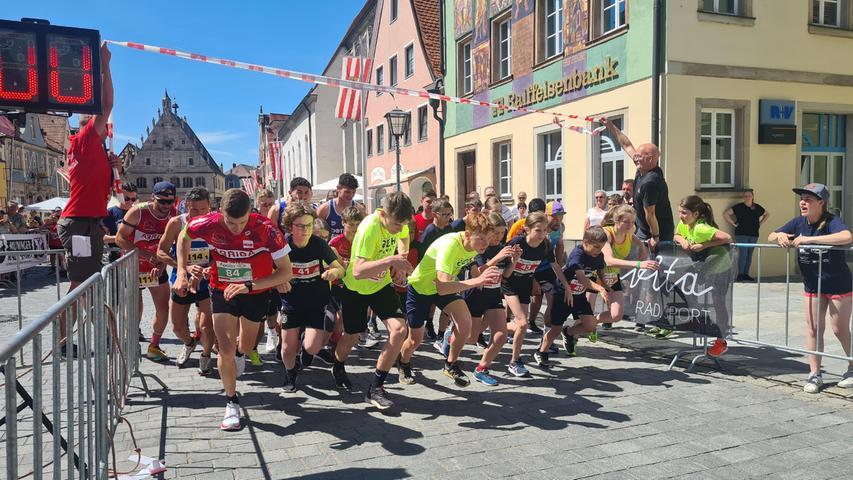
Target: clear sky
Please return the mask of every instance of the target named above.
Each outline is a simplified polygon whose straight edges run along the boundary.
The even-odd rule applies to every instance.
[[[0,18],[14,21],[26,17],[47,19],[51,24],[100,30],[102,39],[129,41],[311,73],[321,73],[354,17],[365,3],[361,0],[262,0],[225,1],[147,0],[139,2],[105,1],[36,0],[32,1],[5,1]],[[158,111],[165,88],[179,107],[179,115],[188,117],[189,124],[199,136],[215,160],[229,169],[232,163],[257,164],[258,130],[257,118],[259,107],[263,105],[264,112],[290,113],[310,88],[309,84],[259,73],[206,64],[111,45],[111,64],[116,93],[113,117],[117,151],[129,141],[138,143]]]

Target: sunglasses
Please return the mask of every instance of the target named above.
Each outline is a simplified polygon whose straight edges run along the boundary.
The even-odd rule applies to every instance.
[[[125,201],[129,202],[133,202],[137,201],[138,197],[131,197],[125,196]]]
[[[170,205],[175,203],[175,200],[173,199],[158,199],[160,198],[156,199],[156,202],[161,205]]]

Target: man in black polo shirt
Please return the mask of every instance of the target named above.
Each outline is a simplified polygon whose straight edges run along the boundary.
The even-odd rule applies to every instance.
[[[731,207],[724,212],[724,217],[727,222],[734,227],[735,239],[737,243],[756,243],[758,239],[760,226],[765,222],[769,215],[762,206],[754,202],[754,193],[751,188],[743,192],[743,201]],[[737,281],[744,281],[751,282],[755,280],[749,274],[754,247],[742,247],[739,252]]]

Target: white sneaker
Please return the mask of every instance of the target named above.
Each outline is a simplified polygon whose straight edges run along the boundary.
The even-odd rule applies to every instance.
[[[819,374],[810,374],[803,388],[804,392],[809,393],[818,393],[820,390],[823,384],[822,376]]]
[[[843,388],[853,388],[853,368],[849,368],[843,376],[842,380],[837,384],[838,387]]]
[[[267,329],[267,337],[265,347],[266,353],[273,353],[276,349],[278,345],[278,335],[275,329]]]
[[[246,356],[244,355],[239,357],[235,356],[236,372],[236,378],[238,378],[244,373],[246,364]]]
[[[443,339],[438,339],[433,342],[433,346],[440,354],[444,355],[444,348]]]
[[[239,404],[231,402],[228,402],[225,409],[225,413],[222,422],[220,426],[221,430],[228,431],[238,430],[241,428]]]
[[[176,363],[179,368],[183,368],[189,359],[191,355],[194,351],[197,343],[193,340],[191,344],[183,346],[176,360]]]
[[[374,338],[370,334],[364,333],[360,336],[359,345],[363,348],[373,348],[380,342]]]
[[[208,376],[212,371],[212,357],[199,356],[199,363],[198,374],[202,376]]]

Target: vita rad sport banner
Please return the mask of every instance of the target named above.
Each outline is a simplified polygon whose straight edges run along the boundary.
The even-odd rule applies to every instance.
[[[0,236],[0,274],[14,272],[17,270],[19,264],[21,270],[36,266],[48,261],[47,256],[43,254],[37,255],[17,255],[11,256],[1,255],[5,253],[24,251],[43,250],[47,249],[47,244],[45,235],[39,234],[4,234]]]
[[[732,285],[737,272],[737,249],[727,246],[716,247],[696,253],[684,251],[678,244],[665,242],[653,258],[661,264],[657,271],[632,269],[622,273],[620,278],[625,292],[625,317],[631,321],[663,328],[690,331],[713,337],[725,337],[728,332],[722,331],[717,324],[730,325],[732,316]]]

